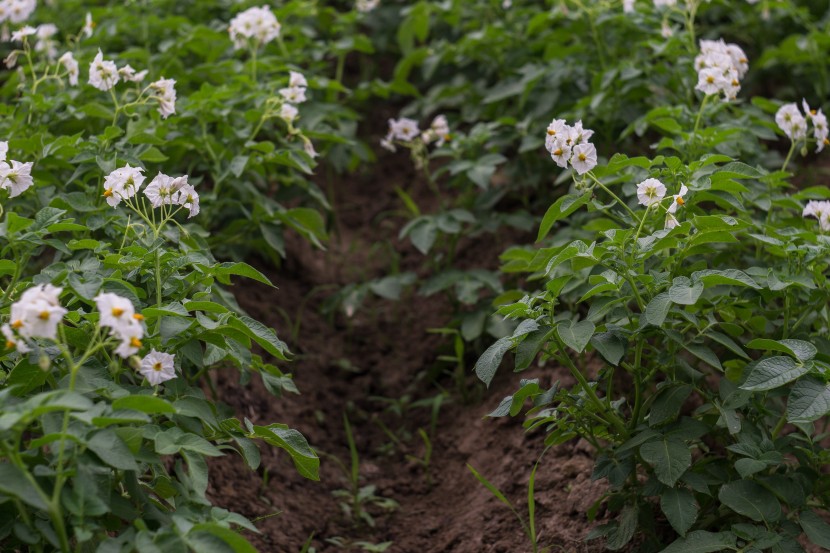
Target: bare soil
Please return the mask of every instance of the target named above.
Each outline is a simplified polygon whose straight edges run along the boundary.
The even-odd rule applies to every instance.
[[[321,314],[325,298],[344,284],[384,275],[392,259],[372,244],[386,239],[394,245],[403,270],[419,270],[424,258],[407,243],[397,241],[402,206],[391,183],[400,183],[423,204],[429,203],[429,192],[407,168],[410,162],[403,153],[384,164],[372,175],[337,184],[339,232],[324,251],[315,250],[300,240],[290,240],[286,266],[267,272],[279,289],[247,284],[234,290],[245,310],[276,329],[297,356],[289,366],[303,395],[274,399],[257,379],[243,387],[235,370],[214,374],[221,396],[241,416],[262,424],[281,422],[301,431],[321,456],[320,482],[305,480],[296,473],[287,454],[265,447],[259,473],[249,471],[240,457],[228,456],[211,463],[211,498],[217,504],[259,521],[260,535],[248,536],[262,552],[299,552],[308,538],[317,551],[363,550],[357,542],[377,544],[392,542],[388,552],[465,553],[530,551],[530,545],[516,517],[475,480],[466,465],[473,465],[526,514],[528,477],[543,448],[543,433],[524,433],[519,419],[491,419],[484,416],[516,389],[520,378],[539,377],[545,386],[557,379],[570,386],[568,371],[555,367],[536,368],[518,376],[505,367],[486,391],[471,373],[467,384],[481,399],[464,405],[450,378],[431,379],[439,350],[448,346],[446,339],[426,330],[446,325],[452,315],[451,303],[444,297],[407,296],[399,302],[373,300],[348,318],[342,311],[331,318]],[[583,541],[591,527],[586,512],[605,490],[604,483],[591,481],[592,452],[581,444],[569,444],[550,451],[539,465],[536,486],[538,532],[542,543],[556,551],[578,552],[603,551],[602,543]],[[349,466],[349,452],[342,418],[346,413],[351,421],[359,454],[361,485],[376,485],[376,495],[394,500],[398,506],[389,512],[369,506],[375,525],[357,524],[345,514],[333,492],[348,488],[347,475],[335,459]],[[459,262],[497,268],[499,254],[511,243],[507,237],[460,243]],[[433,451],[429,474],[409,456],[422,457],[425,450],[417,429],[430,431]],[[447,390],[432,431],[430,406],[414,407],[410,403],[442,395]],[[287,340],[291,330],[284,314],[301,325],[296,341]],[[533,237],[514,237],[525,244]],[[337,538],[345,547],[330,542]]]

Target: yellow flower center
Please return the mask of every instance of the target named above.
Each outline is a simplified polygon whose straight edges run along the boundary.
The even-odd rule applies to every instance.
[[[45,320],[43,321],[49,320],[50,316],[50,312],[45,310],[43,311],[41,311],[38,316],[41,320]]]
[[[547,132],[548,135],[552,136],[556,134],[556,131],[552,129],[548,129]]]
[[[685,200],[680,196],[677,196],[676,199],[676,203],[681,206],[685,204]]]
[[[106,189],[103,195],[105,197],[109,197],[113,195],[113,191],[112,188],[107,188],[109,189]]]
[[[135,348],[140,348],[142,345],[142,341],[135,337],[130,338],[130,345]]]
[[[16,320],[11,323],[11,327],[15,329],[19,329],[23,326],[23,322],[20,320]]]
[[[552,153],[557,156],[561,156],[563,154],[563,150],[560,148],[559,148]]]
[[[162,370],[162,364],[161,362],[157,362],[153,365],[152,369],[158,372]]]
[[[124,312],[124,309],[117,307],[113,307],[111,311],[112,315],[116,317],[120,317]]]
[[[7,349],[14,348],[16,344],[10,340],[7,340],[6,343],[6,347]]]
[[[710,76],[707,77],[707,83],[711,84],[715,82],[715,81],[714,77],[710,75]]]
[[[144,316],[141,314],[135,313],[137,314],[133,314],[133,318],[136,320],[140,321],[144,320]]]
[[[580,153],[578,156],[579,160],[584,162],[587,158],[587,157],[584,153]]]

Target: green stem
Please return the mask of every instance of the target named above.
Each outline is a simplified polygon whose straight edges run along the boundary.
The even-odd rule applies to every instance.
[[[593,389],[579,370],[572,362],[566,351],[566,346],[559,336],[553,333],[560,350],[561,356],[567,366],[589,399],[599,410],[605,414],[607,418],[606,422],[615,428],[621,437],[628,437],[628,431],[622,420],[614,413],[606,408],[605,404],[600,400]]]
[[[711,95],[707,94],[701,103],[695,122],[694,128],[691,135],[690,139],[690,143],[693,144],[696,140],[698,131],[704,108],[708,101]]]
[[[641,363],[643,347],[643,342],[639,340],[635,353],[635,362],[632,374],[635,387],[635,403],[632,415],[631,426],[632,430],[638,426],[640,414],[642,406],[642,393],[641,389],[642,379],[638,378],[636,373],[641,369]]]
[[[642,224],[642,219],[636,215],[636,213],[612,191],[600,181],[596,177],[590,170],[586,174],[590,178],[601,188],[613,198],[619,205],[625,209],[634,220]]]
[[[781,170],[782,172],[785,171],[796,149],[798,143],[794,141],[792,141],[791,146],[783,164]]]

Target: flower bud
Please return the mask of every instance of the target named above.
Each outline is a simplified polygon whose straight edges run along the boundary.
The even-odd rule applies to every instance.
[[[802,157],[806,157],[808,154],[808,149],[806,145],[806,143],[801,149],[801,155]]]
[[[38,360],[38,365],[44,372],[48,371],[51,365],[51,360],[47,354],[41,354]]]
[[[141,358],[135,355],[129,357],[128,362],[131,367],[135,370],[139,370],[141,367]]]

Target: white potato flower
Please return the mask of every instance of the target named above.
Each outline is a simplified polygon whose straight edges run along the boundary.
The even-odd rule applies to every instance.
[[[740,81],[749,69],[747,56],[739,46],[731,43],[728,44],[721,40],[700,40],[700,52],[695,59],[694,65],[698,73],[698,82],[695,88],[707,95],[723,94],[725,100],[732,100],[736,98],[740,88]]]
[[[67,72],[68,81],[71,86],[77,86],[79,75],[79,64],[71,52],[66,52],[58,59],[59,63],[63,65]]]
[[[775,122],[784,133],[793,141],[797,141],[806,138],[807,122],[805,118],[799,110],[798,106],[794,103],[789,103],[781,106],[775,116]]]
[[[125,81],[139,83],[144,80],[144,79],[148,73],[148,70],[144,70],[137,72],[128,64],[117,70],[121,78]]]
[[[93,35],[93,31],[95,26],[95,22],[93,21],[92,14],[88,11],[85,15],[85,20],[84,25],[82,29],[82,33],[85,37],[89,38]]]
[[[126,329],[137,321],[143,319],[140,315],[137,319],[133,303],[127,298],[118,295],[114,293],[103,292],[97,295],[94,299],[100,316],[99,321],[99,326],[104,327],[108,327],[114,330]]]
[[[36,0],[6,0],[4,3],[4,10],[5,18],[12,23],[17,24],[22,23],[29,18],[36,8],[37,4]]]
[[[0,161],[5,161],[7,156],[8,150],[8,142],[6,141],[0,141]]]
[[[637,196],[640,204],[649,207],[658,204],[662,201],[666,194],[667,190],[664,184],[657,179],[653,178],[649,178],[637,185]]]
[[[147,379],[150,385],[156,386],[170,379],[176,378],[174,360],[174,355],[157,351],[153,349],[142,359],[138,372]]]
[[[144,328],[140,321],[135,320],[118,328],[113,328],[110,334],[121,340],[121,341],[114,351],[118,355],[123,358],[127,358],[137,353],[143,345],[142,340],[144,333]]]
[[[38,26],[36,30],[37,41],[34,48],[38,52],[44,54],[50,60],[54,60],[57,56],[57,42],[52,37],[58,32],[58,28],[53,23],[47,23]]]
[[[8,331],[3,332],[9,342],[16,341],[9,337],[15,334],[23,338],[43,338],[53,340],[57,339],[57,326],[68,311],[59,304],[59,296],[63,289],[49,284],[33,286],[26,290],[18,301],[11,305],[11,318]],[[18,351],[22,351],[18,344]],[[22,340],[15,342],[21,344]]]
[[[803,211],[803,217],[814,217],[818,219],[821,230],[825,232],[830,232],[830,201],[827,200],[817,201],[810,200],[807,204]]]
[[[567,143],[566,138],[561,137],[554,140],[551,145],[550,152],[551,157],[560,168],[567,168],[569,160],[571,159],[572,149]]]
[[[36,28],[27,25],[12,33],[11,37],[11,41],[16,42],[23,42],[26,37],[30,36],[35,35],[37,31]]]
[[[21,194],[34,184],[31,173],[33,162],[22,163],[11,159],[10,164],[4,161],[0,163],[0,188],[5,189],[9,191],[9,196],[13,198]]]
[[[820,110],[811,109],[804,98],[802,101],[802,107],[806,115],[806,118],[813,124],[813,135],[817,145],[816,152],[821,152],[825,146],[830,145],[830,140],[828,140],[828,123],[826,115]]]
[[[581,175],[594,168],[597,164],[597,154],[595,146],[589,143],[581,143],[574,146],[570,162],[577,173]]]
[[[307,100],[306,95],[306,88],[298,86],[290,86],[292,87],[283,88],[279,90],[280,95],[288,102],[294,104],[299,104],[304,102]]]
[[[293,104],[283,103],[280,109],[279,117],[285,121],[286,123],[290,123],[294,121],[298,115],[298,110]]]
[[[145,179],[142,168],[138,167],[131,167],[128,163],[123,167],[115,170],[105,177],[104,184],[104,195],[108,204],[114,208],[124,199],[132,198],[138,191]]]
[[[418,126],[418,122],[409,118],[402,118],[398,119],[389,119],[389,125],[390,133],[394,139],[404,142],[409,142],[419,135],[420,131]]]
[[[103,55],[100,49],[90,66],[89,71],[89,84],[101,91],[108,91],[119,82],[120,78],[116,65],[112,60],[103,60]]]
[[[188,210],[188,219],[198,214],[200,211],[199,195],[193,186],[187,183],[179,189],[174,198],[174,203],[182,206]],[[187,179],[187,176],[182,178]]]
[[[674,195],[672,203],[667,210],[668,214],[673,214],[677,212],[678,207],[683,206],[685,202],[684,196],[688,193],[688,189],[685,185],[681,185],[681,189],[677,195]]]
[[[186,182],[186,177],[184,181],[179,178],[174,178],[159,172],[157,176],[145,187],[144,193],[155,209],[164,205],[170,205],[174,203],[174,195]]]
[[[159,105],[158,110],[162,117],[166,119],[170,115],[175,114],[175,106],[177,99],[177,94],[175,88],[176,80],[163,78],[150,84],[149,87],[153,92],[153,98],[157,100]]]
[[[6,340],[6,348],[10,349],[14,348],[21,353],[26,353],[32,351],[26,344],[24,340],[16,335],[9,324],[3,324],[0,329]]]
[[[244,48],[252,42],[258,47],[274,40],[279,36],[281,25],[268,6],[253,7],[238,14],[231,21],[227,29],[236,49]]]
[[[622,4],[623,6],[623,12],[626,13],[630,13],[634,12],[634,6],[635,0],[623,0]]]
[[[437,115],[434,119],[429,128],[421,134],[421,139],[425,144],[429,144],[435,140],[437,147],[441,147],[446,141],[450,139],[450,129],[445,115]]]
[[[289,87],[302,87],[304,88],[308,86],[307,80],[301,73],[294,71],[289,71]]]

